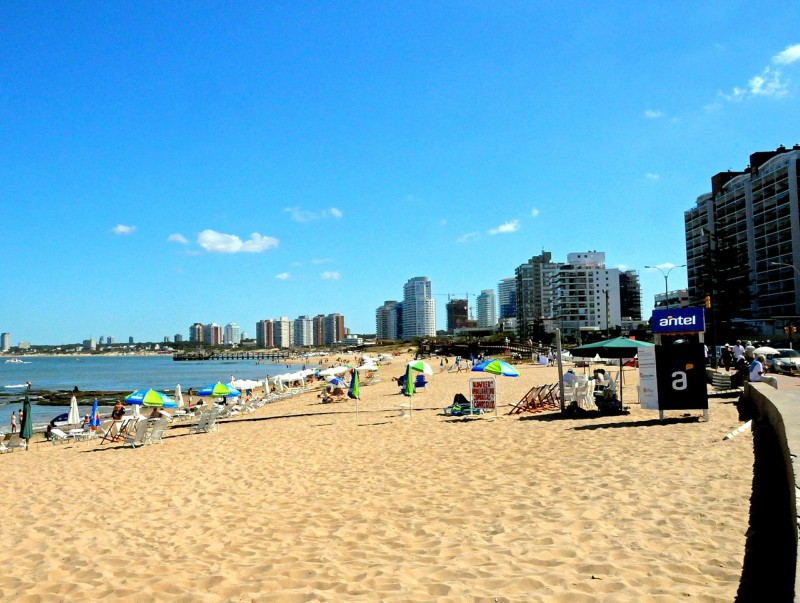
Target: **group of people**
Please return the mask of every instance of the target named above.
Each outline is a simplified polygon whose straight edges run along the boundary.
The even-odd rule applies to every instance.
[[[766,375],[767,369],[766,355],[756,355],[754,346],[748,341],[744,346],[741,340],[737,340],[734,346],[727,343],[720,350],[720,363],[728,373],[733,367],[732,385],[737,386],[742,385],[745,381],[766,383],[777,389],[778,385],[776,377]]]

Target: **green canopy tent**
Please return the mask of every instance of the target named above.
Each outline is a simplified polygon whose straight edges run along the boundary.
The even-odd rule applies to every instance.
[[[577,347],[569,351],[573,356],[584,357],[593,357],[597,355],[604,358],[615,358],[619,359],[619,368],[620,372],[619,379],[620,385],[619,390],[620,404],[622,401],[622,359],[627,358],[631,358],[637,354],[640,348],[653,347],[654,344],[622,337],[619,337],[597,342]]]

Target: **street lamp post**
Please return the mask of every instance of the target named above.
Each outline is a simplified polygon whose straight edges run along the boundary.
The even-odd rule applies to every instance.
[[[665,307],[669,307],[668,296],[668,279],[670,272],[676,268],[686,267],[686,264],[683,265],[673,266],[665,271],[661,267],[657,266],[645,266],[645,268],[651,269],[655,269],[659,270],[662,274],[664,278],[665,282]]]

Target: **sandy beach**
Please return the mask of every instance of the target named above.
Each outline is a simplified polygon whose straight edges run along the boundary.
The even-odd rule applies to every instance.
[[[255,413],[222,423],[217,433],[195,434],[177,423],[161,444],[132,449],[119,444],[34,444],[31,451],[0,455],[5,484],[0,594],[9,601],[95,600],[268,601],[617,601],[734,600],[741,568],[752,475],[752,436],[748,431],[727,442],[721,438],[740,424],[731,400],[711,399],[709,423],[701,421],[702,412],[674,413],[661,425],[654,412],[640,410],[636,402],[637,369],[626,369],[623,398],[630,415],[565,420],[553,412],[466,420],[445,416],[441,412],[477,373],[441,373],[437,358],[429,361],[436,372],[427,387],[412,398],[415,408],[409,421],[396,406],[405,402],[392,378],[402,374],[405,356],[379,370],[380,382],[363,388],[357,419],[353,402],[321,404],[314,393],[266,405]],[[497,378],[502,413],[534,385],[556,381],[556,369],[521,364],[519,378]]]

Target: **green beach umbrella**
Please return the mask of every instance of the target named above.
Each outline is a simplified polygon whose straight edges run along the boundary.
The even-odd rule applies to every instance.
[[[432,368],[425,362],[421,360],[417,360],[419,361],[409,362],[407,365],[410,369],[428,375],[432,376],[433,372]]]
[[[404,387],[404,395],[408,396],[412,396],[414,393],[414,388],[413,379],[411,373],[412,368],[411,364],[407,365],[405,384]]]
[[[617,337],[611,339],[588,344],[574,348],[570,351],[573,356],[584,357],[594,357],[597,353],[602,357],[619,359],[620,382],[619,393],[620,404],[622,400],[622,358],[630,358],[637,354],[639,349],[653,347],[655,344],[622,337]]]
[[[20,437],[26,440],[26,444],[28,444],[33,435],[33,425],[30,400],[28,395],[26,394],[23,405],[23,419],[20,428]]]
[[[348,397],[356,400],[360,399],[360,391],[358,371],[355,368],[351,370],[351,383],[348,392]]]

